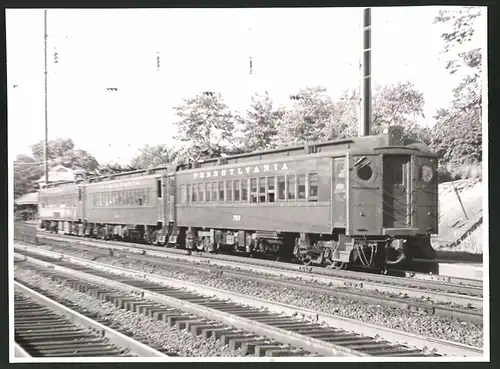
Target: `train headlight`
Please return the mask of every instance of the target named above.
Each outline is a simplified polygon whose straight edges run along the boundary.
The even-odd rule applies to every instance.
[[[395,146],[404,144],[404,128],[401,126],[390,126],[388,127],[389,141],[389,146]]]
[[[422,180],[427,183],[429,182],[433,179],[434,175],[434,171],[432,167],[428,165],[424,165],[421,167],[421,171],[420,175],[421,179]]]
[[[391,130],[391,138],[395,143],[399,143],[402,141],[403,137],[403,133],[402,129],[401,129],[396,128]]]

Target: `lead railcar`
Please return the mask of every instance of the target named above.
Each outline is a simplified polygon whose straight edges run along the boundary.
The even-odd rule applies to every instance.
[[[226,248],[251,254],[258,252],[272,253],[287,258],[293,255],[306,263],[328,264],[339,268],[351,263],[360,263],[366,266],[393,264],[416,257],[430,259],[436,258],[430,243],[430,236],[438,232],[438,206],[437,201],[436,156],[422,143],[404,137],[403,127],[391,126],[385,134],[333,141],[207,160],[201,163],[193,163],[176,173],[177,195],[177,217],[170,241],[190,249],[214,251]]]

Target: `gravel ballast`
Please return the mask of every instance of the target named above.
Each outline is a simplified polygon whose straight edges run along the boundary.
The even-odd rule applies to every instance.
[[[170,267],[155,265],[149,262],[143,262],[127,259],[125,253],[116,253],[112,256],[96,256],[94,252],[68,248],[64,248],[64,253],[83,258],[90,259],[107,264],[200,284],[211,287],[257,297],[272,301],[314,310],[324,313],[352,319],[403,331],[456,342],[477,347],[483,347],[483,325],[435,315],[428,315],[424,312],[412,311],[393,308],[385,306],[365,303],[335,296],[328,296],[323,294],[276,286],[271,284],[237,278],[218,273],[209,273],[191,270],[183,270],[178,267]],[[61,252],[62,247],[45,246],[46,249]],[[103,255],[101,251],[98,255]]]
[[[62,299],[67,299],[107,320],[121,323],[121,327],[133,331],[135,340],[146,338],[150,344],[160,345],[165,349],[182,357],[240,357],[244,355],[238,350],[232,350],[228,346],[218,347],[217,342],[211,339],[206,340],[198,336],[193,336],[185,330],[178,330],[174,327],[170,328],[165,322],[153,319],[138,313],[117,308],[111,303],[102,301],[84,293],[78,292],[73,289],[57,283],[31,270],[16,266],[15,275],[17,279],[54,293]]]

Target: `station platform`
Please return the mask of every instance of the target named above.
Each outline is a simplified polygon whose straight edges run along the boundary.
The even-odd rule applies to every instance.
[[[477,280],[483,280],[483,263],[460,263],[438,263],[438,271],[439,275],[449,276],[450,277],[465,278]]]
[[[476,280],[483,280],[483,265],[482,261],[476,261],[453,260],[445,258],[439,258],[435,260],[414,259],[410,264],[403,264],[399,265],[394,269],[407,270],[423,273],[428,273],[450,277],[471,279]]]

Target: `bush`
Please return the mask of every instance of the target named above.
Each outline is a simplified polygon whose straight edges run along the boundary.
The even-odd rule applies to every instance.
[[[438,169],[438,182],[441,183],[464,179],[476,179],[482,182],[482,163],[471,163],[459,166],[450,165],[444,166],[440,166]]]

